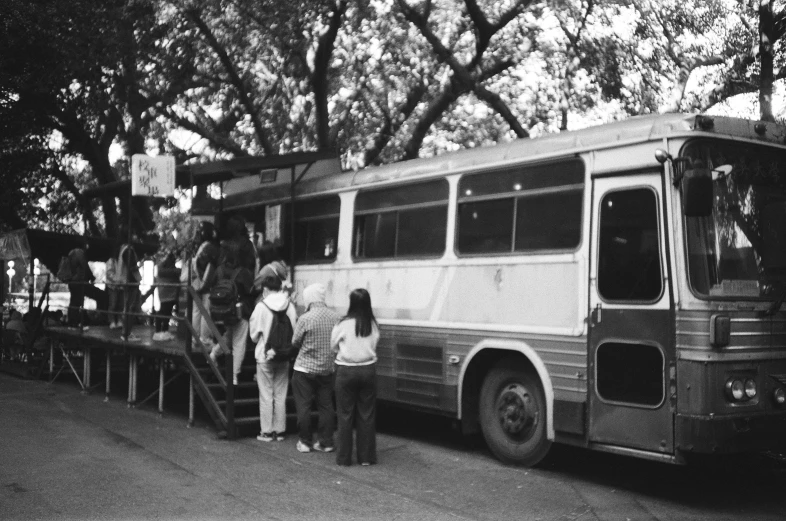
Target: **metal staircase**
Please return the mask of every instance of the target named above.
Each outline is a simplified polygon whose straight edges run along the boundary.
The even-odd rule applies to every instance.
[[[193,288],[189,287],[189,299],[200,311],[205,318],[213,336],[217,339],[225,354],[222,361],[224,368],[223,372],[210,358],[206,349],[201,343],[194,349],[191,345],[191,341],[187,339],[185,362],[193,378],[194,386],[216,426],[220,436],[230,439],[236,438],[241,430],[250,429],[259,425],[259,411],[258,388],[253,376],[257,370],[252,349],[247,349],[239,378],[238,386],[233,384],[233,363],[231,349],[204,307],[200,297]],[[185,321],[192,338],[199,338],[199,334],[194,330],[189,316]]]

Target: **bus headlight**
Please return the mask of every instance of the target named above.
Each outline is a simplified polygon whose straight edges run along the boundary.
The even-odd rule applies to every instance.
[[[786,401],[786,391],[781,387],[779,387],[774,390],[773,394],[773,398],[776,404],[781,405],[783,405]]]
[[[743,381],[739,379],[729,379],[726,383],[726,391],[727,395],[731,400],[736,401],[742,401],[745,397],[745,385]]]
[[[756,397],[757,393],[757,389],[756,382],[752,379],[747,379],[744,383],[744,389],[745,395],[748,399],[752,399]]]

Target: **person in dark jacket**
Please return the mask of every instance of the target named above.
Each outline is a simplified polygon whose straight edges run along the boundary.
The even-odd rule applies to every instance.
[[[86,331],[90,328],[84,324],[84,317],[83,312],[86,288],[87,284],[92,283],[95,278],[88,264],[87,255],[88,244],[85,240],[81,246],[71,250],[68,255],[72,277],[68,282],[70,297],[68,308],[68,316],[67,323],[70,328],[77,328]]]

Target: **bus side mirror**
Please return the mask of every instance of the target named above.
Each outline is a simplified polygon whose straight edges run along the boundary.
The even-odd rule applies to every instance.
[[[701,217],[710,215],[712,211],[713,197],[713,188],[712,175],[709,169],[698,168],[686,170],[680,181],[680,186],[682,194],[683,208],[684,215],[690,217]]]

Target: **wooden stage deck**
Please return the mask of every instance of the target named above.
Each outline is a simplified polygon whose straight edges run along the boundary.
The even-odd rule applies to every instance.
[[[44,328],[45,334],[54,339],[68,343],[70,347],[77,343],[81,346],[142,355],[154,357],[181,357],[186,355],[186,341],[183,337],[176,335],[174,340],[168,341],[154,341],[152,337],[155,331],[153,326],[145,325],[135,325],[132,331],[141,340],[124,342],[121,338],[122,329],[111,329],[107,326],[90,326],[88,332],[62,326],[50,326]]]

